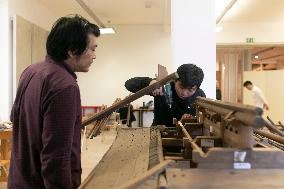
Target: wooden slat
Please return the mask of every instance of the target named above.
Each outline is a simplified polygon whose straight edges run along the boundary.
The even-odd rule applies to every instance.
[[[111,147],[99,163],[82,184],[79,189],[100,189],[117,188],[122,185],[128,181],[140,176],[147,171],[148,167],[149,155],[150,133],[150,128],[127,128],[123,129],[120,129],[115,141]]]
[[[142,174],[138,177],[126,183],[120,187],[117,188],[120,189],[134,189],[140,185],[144,183],[143,182],[147,181],[147,179],[155,174],[161,173],[168,165],[174,162],[175,161],[169,160],[165,160],[148,171]]]
[[[168,183],[169,189],[173,188],[176,189],[239,189],[266,189],[270,188],[277,189],[284,189],[284,181],[283,177],[284,173],[284,170],[280,169],[276,169],[272,170],[264,169],[239,170],[227,169],[215,170],[217,169],[210,170],[190,169],[167,169],[166,175]]]
[[[201,157],[205,157],[205,154],[202,150],[196,143],[189,134],[180,121],[179,121],[177,125],[178,126],[182,129],[182,131],[186,137],[189,141],[191,145],[192,148],[199,153]]]
[[[206,109],[222,115],[223,116],[225,116],[232,113],[232,114],[236,120],[243,122],[247,126],[255,127],[256,128],[260,128],[264,126],[264,120],[262,117],[263,110],[260,108],[252,106],[233,103],[212,100],[207,98],[201,97],[197,97],[196,101],[195,102],[198,108],[202,109]]]
[[[197,168],[214,169],[229,169],[234,168],[234,163],[239,162],[234,160],[235,152],[240,152],[245,153],[243,163],[249,163],[253,169],[284,169],[284,152],[278,149],[266,148],[255,148],[252,150],[248,149],[228,148],[220,148],[214,147],[216,148],[210,148],[207,153],[205,157],[200,156],[198,152],[193,151],[193,162],[197,163]]]
[[[284,144],[284,137],[282,136],[281,136],[268,132],[256,129],[254,129],[254,132],[269,139],[273,140],[279,143]]]

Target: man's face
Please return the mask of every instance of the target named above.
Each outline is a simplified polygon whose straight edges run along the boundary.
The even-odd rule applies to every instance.
[[[75,69],[74,71],[77,72],[88,72],[90,67],[93,62],[93,61],[96,57],[95,52],[97,46],[96,42],[96,38],[93,34],[89,34],[88,36],[88,40],[89,40],[88,46],[85,51],[81,55],[76,58]]]
[[[253,87],[253,85],[247,85],[246,88],[251,91]]]
[[[180,81],[175,81],[175,89],[179,98],[184,99],[191,97],[196,91],[197,90],[197,86],[195,86],[191,88],[186,88],[182,86]]]

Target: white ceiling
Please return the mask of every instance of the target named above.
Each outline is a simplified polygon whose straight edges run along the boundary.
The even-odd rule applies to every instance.
[[[83,0],[93,11],[106,25],[109,20],[113,24],[117,25],[126,24],[164,24],[166,18],[170,20],[170,0],[115,0],[117,1],[111,0]],[[147,4],[150,7],[146,8]]]
[[[104,24],[108,26],[108,22],[115,25],[126,24],[159,24],[161,25],[170,24],[170,0],[82,0]],[[220,23],[247,22],[284,22],[284,0],[238,0],[223,18]],[[64,15],[74,13],[80,14],[90,19],[86,12],[79,5],[76,0],[41,0],[45,5],[49,7],[58,14]],[[150,8],[145,8],[145,3],[150,3]]]
[[[102,22],[106,25],[110,24],[117,25],[121,25],[128,24],[132,25],[137,24],[142,24],[161,25],[170,24],[170,0],[82,0]],[[64,16],[68,14],[80,14],[90,19],[91,17],[81,8],[76,0],[41,0],[46,6],[51,8],[55,12],[60,15]],[[146,5],[150,6],[150,8],[146,8]]]
[[[225,16],[222,20],[222,22],[284,22],[284,0],[237,0],[237,1],[234,5]],[[214,0],[217,1],[219,0]]]
[[[91,20],[92,19],[83,8],[81,8],[79,4],[75,1],[77,0],[40,0],[43,4],[44,6],[48,7],[50,11],[55,13],[55,15],[64,16],[68,15],[69,14],[79,14],[88,19],[89,20]]]

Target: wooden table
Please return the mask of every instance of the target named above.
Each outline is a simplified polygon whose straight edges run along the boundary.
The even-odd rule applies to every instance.
[[[4,131],[0,131],[0,139],[1,143],[0,148],[0,182],[7,181],[7,177],[8,175],[7,171],[10,161],[11,146],[12,136],[12,130],[2,130]]]

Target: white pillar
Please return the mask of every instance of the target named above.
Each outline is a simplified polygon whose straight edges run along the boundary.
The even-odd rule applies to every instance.
[[[10,108],[11,108],[12,100],[12,65],[10,61],[10,47],[9,43],[10,39],[9,31],[10,24],[9,26],[8,5],[8,0],[0,0],[0,50],[1,54],[0,73],[0,105],[0,119],[4,120],[9,120]]]
[[[186,63],[193,63],[202,68],[204,72],[205,77],[201,87],[205,92],[208,98],[216,98],[216,43],[215,24],[214,5],[214,1],[210,0],[171,0],[171,24],[173,64],[173,68],[175,69],[179,66]]]

